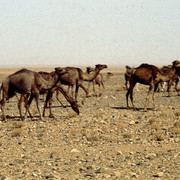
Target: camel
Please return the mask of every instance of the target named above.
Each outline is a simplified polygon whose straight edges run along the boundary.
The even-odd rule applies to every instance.
[[[85,72],[83,72],[80,68],[72,67],[66,67],[65,70],[66,68],[69,72],[68,73],[61,76],[60,80],[61,84],[62,84],[74,87],[73,86],[75,85],[76,89],[75,90],[75,101],[77,101],[78,91],[80,86],[84,91],[85,91],[86,95],[82,101],[82,103],[83,105],[85,100],[88,96],[88,92],[87,90],[82,83],[85,81],[92,81],[96,78],[100,71],[107,67],[107,65],[96,64],[95,69],[89,74]]]
[[[96,83],[99,87],[99,98],[102,94],[101,89],[101,84],[102,86],[105,90],[104,81],[105,83],[108,79],[109,80],[110,77],[114,75],[110,72],[107,72],[105,79],[101,73],[98,74],[98,75],[94,80],[89,82],[88,87],[88,91],[91,83],[92,81],[93,86],[93,90],[96,95],[95,89],[95,85]],[[86,70],[88,74],[92,72],[94,70],[92,69],[94,68],[90,67],[85,68],[88,70]]]
[[[50,111],[49,117],[53,117],[52,110],[51,112],[52,98],[53,94],[56,90],[56,92],[60,91],[64,96],[69,103],[70,103],[73,110],[78,114],[79,114],[79,108],[77,104],[74,100],[74,99],[70,97],[67,93],[62,87],[60,82],[58,82],[55,87],[51,88],[53,89],[48,90],[47,93],[46,99],[44,103],[43,114],[43,118],[45,115],[45,110],[47,106],[48,101],[49,103],[49,113]],[[39,72],[38,72],[46,81],[50,81],[49,80],[54,78],[54,76],[59,76],[56,74],[58,73],[54,71],[50,73],[46,72],[41,72],[43,71]],[[57,92],[56,97],[59,102],[60,102],[63,107],[64,107],[58,97]],[[47,92],[42,91],[42,92],[39,93],[43,94]],[[58,70],[58,68],[55,69]]]
[[[149,90],[146,98],[146,102],[144,108],[145,111],[147,111],[147,104],[149,100],[149,96],[152,91],[153,102],[153,106],[154,110],[156,110],[155,97],[155,93],[157,89],[158,85],[161,81],[168,81],[169,77],[168,77],[157,67],[152,65],[146,64],[142,64],[138,67],[133,69],[134,70],[130,73],[129,80],[130,86],[128,90],[127,91],[126,95],[127,109],[129,109],[128,98],[130,93],[130,97],[134,111],[135,109],[133,102],[133,89],[136,83],[138,82],[145,85],[149,85]],[[177,68],[180,67],[180,61],[177,60],[172,62],[173,66]]]
[[[176,67],[175,65],[167,65],[169,66],[164,66],[161,68],[160,69],[163,73],[165,75],[168,77],[168,80],[164,82],[167,82],[167,88],[168,96],[170,96],[170,89],[171,87],[174,83],[175,81],[175,89],[178,94],[179,95],[180,95],[177,88],[178,80],[179,82],[178,76],[180,76],[180,67]]]
[[[30,98],[35,97],[37,107],[40,117],[41,121],[43,119],[39,106],[39,97],[40,91],[45,91],[55,87],[55,86],[59,80],[60,75],[67,73],[68,69],[59,68],[58,71],[58,76],[52,80],[48,81],[44,80],[39,73],[26,69],[22,69],[7,77],[2,83],[2,85],[0,91],[2,91],[2,100],[0,101],[2,113],[2,119],[5,120],[5,113],[4,109],[6,101],[14,96],[18,93],[22,95],[18,103],[18,107],[21,118],[23,121],[23,119],[20,106],[24,96],[25,100],[25,104],[26,112],[24,117],[26,117],[27,112],[31,115],[29,111],[29,105],[28,98],[30,94],[31,96],[32,97]]]
[[[129,80],[129,77],[131,73],[136,69],[134,68],[129,67],[131,66],[126,66],[126,71],[124,75],[125,79],[125,89],[127,90],[130,85],[128,84]],[[138,92],[139,90],[138,86],[139,84],[138,82],[135,87]]]

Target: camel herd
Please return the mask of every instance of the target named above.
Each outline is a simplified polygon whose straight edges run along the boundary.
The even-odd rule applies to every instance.
[[[171,66],[167,66],[159,69],[159,68],[153,65],[145,64],[141,64],[139,67],[135,68],[131,68],[128,66],[126,66],[125,81],[126,81],[125,84],[126,86],[128,81],[129,83],[129,88],[127,89],[126,98],[127,105],[127,109],[129,109],[128,98],[130,94],[130,97],[131,101],[134,111],[135,109],[133,102],[133,88],[135,87],[136,83],[140,83],[145,85],[149,85],[149,90],[146,98],[146,102],[144,108],[145,111],[147,111],[147,105],[149,98],[151,92],[152,92],[153,104],[154,110],[156,110],[155,97],[155,92],[157,91],[158,85],[162,82],[166,82],[168,83],[168,87],[167,92],[168,90],[168,94],[170,97],[170,91],[169,91],[171,86],[174,82],[175,81],[176,82],[176,86],[175,87],[178,94],[179,96],[179,93],[177,87],[178,79],[180,75],[180,61],[178,60],[174,60],[176,61],[173,61]]]
[[[79,115],[79,107],[77,101],[79,86],[85,92],[86,96],[83,98],[82,103],[83,105],[85,100],[88,96],[89,89],[91,82],[93,85],[93,90],[95,94],[95,85],[98,85],[99,89],[99,96],[102,96],[101,85],[104,89],[104,82],[110,78],[114,74],[108,72],[104,79],[103,75],[99,72],[107,67],[107,65],[97,64],[95,68],[87,67],[86,72],[83,72],[82,69],[74,67],[59,67],[55,68],[53,72],[36,72],[26,69],[22,69],[10,75],[3,80],[0,90],[0,103],[2,114],[2,120],[6,120],[5,111],[5,104],[11,97],[17,96],[18,100],[18,107],[21,119],[23,120],[27,118],[27,112],[32,119],[32,117],[29,108],[33,99],[35,99],[41,121],[45,115],[45,110],[48,103],[49,107],[49,116],[53,117],[51,109],[53,92],[56,92],[56,96],[58,101],[60,101],[58,97],[59,92],[63,94],[63,95],[70,104],[73,110]],[[153,106],[156,110],[155,97],[155,93],[158,89],[158,85],[166,81],[168,86],[167,90],[170,97],[170,88],[174,81],[176,85],[175,88],[179,96],[180,95],[177,88],[177,84],[179,80],[180,72],[180,60],[172,61],[172,65],[159,68],[153,65],[147,64],[142,64],[136,68],[132,68],[126,65],[125,80],[125,85],[127,89],[126,97],[127,109],[129,109],[128,99],[130,95],[130,97],[133,108],[135,111],[135,107],[133,103],[133,90],[136,84],[139,83],[146,85],[149,85],[149,90],[146,99],[144,110],[147,111],[147,105],[151,92],[153,99]],[[39,95],[42,94],[47,95],[44,104],[43,112],[42,114],[39,105]],[[24,102],[26,110],[24,117],[22,116],[21,107],[22,102]],[[68,85],[68,92],[71,87],[71,97],[69,94],[61,85]],[[84,80],[89,82],[87,89],[83,84]],[[16,95],[20,93],[20,98]],[[73,90],[75,85],[75,91]]]

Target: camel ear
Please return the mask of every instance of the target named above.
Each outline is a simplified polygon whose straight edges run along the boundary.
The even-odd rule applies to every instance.
[[[131,69],[127,64],[126,69]]]

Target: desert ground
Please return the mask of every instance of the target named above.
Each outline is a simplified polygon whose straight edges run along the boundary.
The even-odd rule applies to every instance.
[[[149,101],[147,113],[143,109],[148,88],[148,86],[143,85],[139,85],[139,91],[134,90],[134,103],[136,110],[126,110],[126,91],[123,87],[125,82],[124,77],[125,68],[110,68],[102,71],[104,77],[109,70],[113,75],[105,84],[105,88],[101,97],[96,97],[90,87],[90,97],[87,98],[84,105],[80,103],[85,94],[80,88],[78,99],[80,114],[78,115],[73,111],[64,97],[60,93],[60,98],[65,107],[64,109],[54,96],[52,107],[54,118],[49,118],[49,112],[47,108],[45,121],[39,120],[38,113],[34,100],[30,108],[33,118],[28,118],[27,121],[21,121],[17,106],[17,99],[15,96],[7,102],[5,107],[7,116],[6,121],[0,120],[0,180],[13,180],[22,179],[26,180],[47,179],[77,180],[86,179],[115,179],[119,180],[124,179],[164,179],[173,179],[180,180],[180,98],[172,87],[171,92],[171,97],[167,97],[167,92],[160,92],[156,93],[156,103],[158,107],[154,112],[152,108],[152,97]],[[0,82],[8,75],[16,71],[15,69],[2,68],[0,72]],[[43,106],[43,97],[41,96],[40,103],[42,109]],[[37,68],[33,70],[43,70],[45,69]],[[44,70],[52,71],[54,68]],[[89,85],[85,82],[86,87]],[[97,92],[98,94],[98,87],[96,87]],[[66,89],[68,87],[62,86]],[[23,114],[25,110],[23,107]]]

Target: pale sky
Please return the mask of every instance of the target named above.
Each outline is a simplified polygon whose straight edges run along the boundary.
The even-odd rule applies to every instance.
[[[138,65],[144,62],[157,65],[158,64],[168,65],[175,60],[180,59],[180,0],[0,0],[0,66],[11,65],[27,66],[36,65],[57,65],[62,66],[77,65],[92,65],[102,63],[109,65]]]

